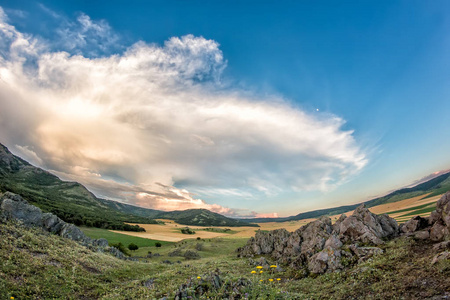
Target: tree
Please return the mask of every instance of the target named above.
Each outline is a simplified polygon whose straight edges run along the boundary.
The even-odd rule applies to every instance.
[[[132,251],[134,251],[138,249],[139,248],[136,244],[132,243],[131,242],[128,246],[128,249]]]

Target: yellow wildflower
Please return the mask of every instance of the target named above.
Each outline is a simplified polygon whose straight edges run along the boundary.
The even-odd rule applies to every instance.
[[[281,279],[282,278],[277,278],[277,281],[280,281]]]
[[[264,267],[260,266],[255,267],[258,269],[262,269]]]
[[[250,272],[253,274],[255,274],[257,272],[253,270],[253,271]]]
[[[274,279],[270,278],[269,281],[272,282],[273,280]]]
[[[277,268],[277,266],[275,265],[271,265],[270,268]]]
[[[261,269],[260,274],[264,272],[262,271]]]
[[[260,282],[264,281],[262,280],[264,279],[260,279]]]
[[[198,275],[197,279],[201,279],[200,275],[199,277]]]
[[[12,300],[16,299],[15,298],[11,296],[10,299]]]

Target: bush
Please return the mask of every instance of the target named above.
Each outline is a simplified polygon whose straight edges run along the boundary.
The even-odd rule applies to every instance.
[[[117,248],[117,249],[126,255],[130,255],[129,254],[126,248],[123,244],[119,242],[120,243],[111,244],[110,246]]]
[[[136,244],[132,243],[131,242],[128,246],[128,249],[132,251],[134,251],[138,249],[139,248]]]
[[[188,260],[189,259],[199,259],[200,257],[200,255],[195,251],[190,250],[186,250],[186,251],[183,256]]]
[[[181,231],[182,234],[195,234],[195,231],[193,231],[188,227],[184,227],[186,228],[182,228]]]
[[[159,242],[156,242],[155,245],[155,247],[160,247],[163,245]]]
[[[202,251],[203,249],[203,244],[201,243],[197,243],[195,247],[197,251]]]

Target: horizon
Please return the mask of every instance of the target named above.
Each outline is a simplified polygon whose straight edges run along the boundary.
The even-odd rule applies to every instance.
[[[428,3],[419,2],[335,3],[326,1],[294,3],[253,2],[213,3],[168,1],[164,3],[148,2],[135,6],[113,1],[107,5],[50,1],[0,1],[0,140],[12,153],[64,180],[79,182],[98,197],[156,210],[179,210],[202,208],[234,218],[285,217],[304,212],[364,202],[423,180],[434,173],[449,171],[450,134],[443,124],[450,110],[449,60],[450,40],[446,30],[450,23],[450,3],[443,1]]]

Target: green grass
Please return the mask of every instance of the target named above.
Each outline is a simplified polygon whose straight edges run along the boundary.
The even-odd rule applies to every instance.
[[[417,210],[430,207],[434,207],[435,209],[436,203],[428,203],[426,204],[420,205],[404,209],[393,211],[387,212],[387,214],[394,214],[398,213],[414,211]]]
[[[399,216],[399,218],[404,217],[411,216],[415,216],[420,214],[429,213],[430,213],[436,209],[435,205],[432,205],[434,206],[423,208],[424,209],[415,210],[407,214],[406,214]]]
[[[112,232],[108,230],[104,229],[95,228],[87,227],[79,227],[88,237],[95,239],[103,238],[107,239],[109,244],[121,243],[127,247],[130,243],[133,243],[140,247],[154,247],[156,242],[160,242],[163,245],[168,245],[173,244],[172,242],[162,241],[143,238],[131,236],[129,235]]]
[[[0,299],[75,299],[160,299],[165,296],[169,299],[173,299],[178,288],[184,284],[190,285],[186,295],[193,296],[197,287],[208,289],[202,297],[192,299],[220,299],[229,298],[234,293],[232,285],[244,278],[250,281],[249,285],[240,289],[241,295],[248,294],[243,299],[422,299],[442,295],[450,291],[450,260],[445,260],[434,265],[430,263],[435,253],[432,249],[432,245],[406,238],[401,238],[388,242],[382,246],[385,253],[338,273],[329,273],[319,276],[305,276],[302,272],[284,266],[285,271],[274,274],[267,270],[262,274],[250,274],[255,267],[249,264],[249,259],[236,258],[235,249],[245,243],[246,239],[215,238],[202,241],[187,240],[158,248],[163,256],[158,258],[144,259],[136,262],[120,260],[107,254],[92,251],[70,240],[46,233],[37,229],[29,229],[13,224],[0,224]],[[193,249],[199,243],[204,243],[204,249],[200,251],[201,260],[187,261],[179,257],[168,257],[167,253],[178,247],[185,249]],[[219,289],[212,288],[208,280],[210,274],[217,272],[224,283]],[[162,259],[171,260],[174,264],[161,264]],[[280,281],[269,282],[269,278],[280,278]],[[150,287],[145,286],[149,282],[153,282]]]

